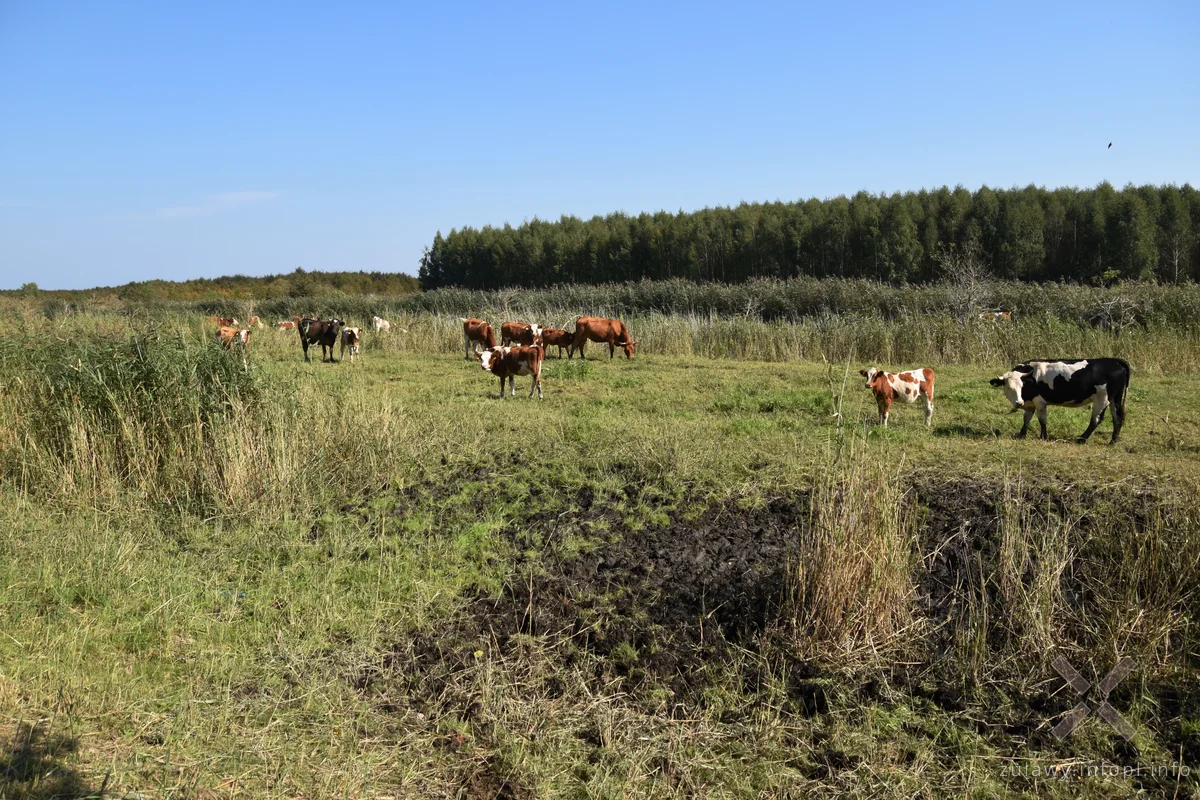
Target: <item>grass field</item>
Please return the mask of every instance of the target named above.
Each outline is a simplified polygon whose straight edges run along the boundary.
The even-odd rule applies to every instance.
[[[1021,423],[989,384],[1032,333],[981,328],[911,344],[912,320],[868,338],[848,327],[842,350],[802,326],[658,316],[630,324],[640,343],[635,359],[546,360],[543,399],[497,397],[498,382],[463,357],[455,320],[414,313],[388,338],[370,334],[360,363],[304,364],[294,333],[256,332],[248,367],[206,341],[202,320],[77,317],[25,328],[0,347],[0,798],[138,794],[148,797],[944,797],[1195,796],[1198,778],[1170,765],[1200,766],[1200,391],[1194,334],[1158,330],[1105,340],[1094,331],[1032,355],[1125,355],[1133,364],[1128,423],[1114,448],[1107,420],[1086,447],[1074,444],[1087,412],[1052,408],[1049,441],[1011,439]],[[1126,655],[1138,665],[1109,698],[1137,733],[1128,743],[1094,715],[1063,742],[1049,730],[1079,700],[1050,667],[1061,653],[1093,682]],[[919,406],[898,407],[885,431],[857,369],[870,365],[938,369],[933,429],[925,428]],[[881,363],[878,358],[941,348],[953,358]]]

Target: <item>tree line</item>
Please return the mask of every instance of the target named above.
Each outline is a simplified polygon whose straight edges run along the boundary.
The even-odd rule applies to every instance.
[[[968,249],[981,255],[991,278],[1029,282],[1067,281],[1106,285],[1125,279],[1176,283],[1200,279],[1200,193],[1190,186],[1127,186],[1119,191],[1106,182],[1090,189],[1037,187],[967,190],[961,186],[888,195],[864,193],[824,200],[743,204],[691,212],[615,213],[586,220],[566,215],[556,222],[534,219],[516,227],[461,228],[438,234],[422,256],[419,277],[423,289],[453,286],[476,289],[671,279],[738,283],[755,278],[837,277],[867,279],[889,283],[926,282],[942,277],[946,253]]]
[[[134,302],[220,300],[274,300],[289,298],[373,295],[398,296],[421,291],[417,279],[402,273],[351,271],[344,272],[307,271],[299,267],[290,273],[262,276],[235,275],[179,281],[159,280],[140,281],[118,286],[71,290],[39,290],[37,283],[26,283],[20,289],[0,293],[4,295],[24,297],[42,297],[48,300],[73,301],[121,301]]]

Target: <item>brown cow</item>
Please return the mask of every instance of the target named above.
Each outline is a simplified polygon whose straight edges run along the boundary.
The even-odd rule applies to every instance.
[[[475,341],[483,344],[486,349],[490,350],[496,348],[496,343],[492,326],[485,321],[475,318],[463,318],[464,346],[465,357],[468,361],[471,357],[471,342]]]
[[[335,364],[334,354],[334,348],[338,341],[338,334],[344,324],[340,319],[319,320],[312,318],[302,318],[298,325],[305,361],[311,361],[308,352],[310,344],[320,344],[322,351],[322,363],[326,361],[326,350],[328,350],[328,361]]]
[[[610,349],[610,360],[614,355],[616,346],[621,346],[630,360],[637,342],[632,339],[625,324],[619,320],[590,317],[579,317],[576,321],[572,344],[568,351],[568,358],[573,357],[573,351],[578,349],[581,359],[585,358],[584,351],[585,343],[589,340],[608,344]]]
[[[551,328],[543,328],[541,334],[542,343],[543,347],[548,349],[551,345],[558,347],[558,356],[561,358],[564,347],[569,351],[571,347],[573,339],[573,333],[564,330]]]
[[[532,346],[539,344],[543,329],[539,325],[520,322],[504,322],[501,327],[501,346],[508,346],[511,342],[524,346]]]
[[[882,426],[887,427],[891,406],[894,400],[898,399],[910,404],[921,398],[924,404],[926,425],[931,427],[935,375],[934,370],[928,368],[916,369],[899,373],[888,373],[872,367],[867,370],[861,370],[859,374],[867,378],[866,386],[872,390],[876,400]]]
[[[539,399],[543,399],[541,381],[541,368],[544,352],[540,346],[527,347],[526,346],[491,348],[475,355],[480,361],[483,369],[499,377],[500,381],[500,397],[504,398],[504,382],[507,377],[511,394],[515,397],[515,376],[533,375],[533,380],[529,396],[531,399],[536,389]]]
[[[263,324],[261,320],[258,316],[252,316],[249,318],[248,327],[251,328],[262,328]]]

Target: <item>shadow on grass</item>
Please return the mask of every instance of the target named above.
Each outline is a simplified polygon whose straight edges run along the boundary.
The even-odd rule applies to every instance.
[[[1002,434],[998,429],[987,427],[979,427],[959,424],[959,425],[938,426],[933,429],[934,437],[949,438],[990,439]]]
[[[42,730],[40,726],[21,723],[10,740],[0,742],[0,798],[7,800],[76,800],[103,796],[104,786],[94,791],[85,784],[81,775],[66,763],[77,750],[78,742],[74,737],[54,735]]]

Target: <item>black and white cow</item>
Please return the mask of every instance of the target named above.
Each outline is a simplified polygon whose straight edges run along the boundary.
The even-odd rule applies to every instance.
[[[1078,441],[1085,443],[1103,418],[1110,403],[1113,410],[1113,433],[1110,444],[1116,443],[1125,420],[1125,398],[1131,374],[1129,364],[1121,358],[1034,360],[1019,364],[1003,375],[990,381],[993,386],[1002,387],[1007,398],[1013,405],[1013,412],[1025,410],[1024,424],[1016,438],[1026,437],[1032,416],[1037,413],[1041,429],[1041,438],[1047,439],[1046,410],[1048,406],[1082,407],[1090,404],[1092,408],[1090,423]]]

